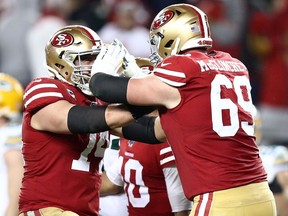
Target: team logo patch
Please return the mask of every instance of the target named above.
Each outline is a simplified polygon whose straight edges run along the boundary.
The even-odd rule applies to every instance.
[[[174,14],[174,12],[172,11],[167,11],[165,12],[159,16],[159,18],[154,21],[152,25],[153,30],[154,29],[157,29],[164,25],[165,24],[173,18]]]
[[[72,35],[68,33],[60,33],[56,35],[53,39],[51,43],[53,46],[58,47],[65,47],[71,45],[74,41],[74,39]]]
[[[73,91],[69,89],[67,89],[68,94],[76,100],[76,99],[75,95]]]
[[[128,146],[131,147],[134,145],[135,141],[131,140],[128,140]]]

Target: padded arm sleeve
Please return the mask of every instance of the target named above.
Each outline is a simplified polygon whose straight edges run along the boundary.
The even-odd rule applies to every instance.
[[[127,94],[127,88],[128,82],[130,78],[124,77],[117,77],[103,73],[99,72],[99,73],[94,74],[89,83],[89,87],[94,96],[104,101],[112,103],[127,103],[126,92]]]
[[[155,135],[154,126],[156,117],[146,116],[139,118],[138,120],[132,123],[127,126],[122,128],[122,131],[124,138],[131,140],[137,141],[145,143],[154,144],[158,144],[162,142],[158,141]]]
[[[137,106],[128,104],[127,98],[126,99],[127,89],[128,83],[130,78],[122,77],[117,77],[103,73],[99,72],[94,75],[93,76],[90,81],[89,86],[90,89],[94,96],[106,102],[113,103],[124,103],[126,104],[134,119],[137,119],[144,115],[145,115],[155,110],[156,108],[152,106]]]
[[[108,106],[90,106],[92,107],[84,106],[73,106],[69,111],[68,116],[68,120],[67,124],[69,129],[71,133],[94,133],[106,131],[110,129],[106,122],[105,117],[105,111],[107,107]]]

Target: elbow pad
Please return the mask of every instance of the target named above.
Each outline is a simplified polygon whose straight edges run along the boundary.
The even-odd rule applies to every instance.
[[[78,106],[74,106],[69,110],[68,115],[68,120],[67,124],[69,129],[71,133],[96,133],[105,131],[110,130],[110,129],[106,122],[105,117],[105,111],[107,107],[108,106],[82,106],[76,105]]]
[[[137,141],[150,144],[158,144],[162,142],[158,141],[155,135],[154,126],[156,117],[145,116],[141,118],[140,118],[136,121],[132,123],[127,126],[122,128],[122,131],[124,138],[135,141]]]

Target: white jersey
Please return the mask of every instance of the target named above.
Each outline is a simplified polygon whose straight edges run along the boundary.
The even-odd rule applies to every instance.
[[[125,194],[126,193],[120,193],[122,194],[103,196],[105,197],[100,197],[100,205],[99,216],[128,216],[127,203],[127,198]],[[106,170],[113,164],[114,160],[117,160],[119,156],[119,138],[115,136],[111,135],[110,140],[109,148],[106,149],[104,155],[102,162],[102,170]]]
[[[9,125],[4,127],[0,127],[0,156],[1,154],[0,161],[0,177],[1,181],[0,188],[0,215],[4,215],[5,210],[8,204],[8,194],[7,175],[7,171],[4,159],[4,153],[12,149],[17,149],[21,150],[22,143],[21,136],[22,128],[21,124],[11,124]]]
[[[264,167],[267,173],[267,178],[269,183],[271,183],[274,179],[275,178],[277,173],[281,171],[288,170],[288,148],[284,146],[278,145],[271,145],[269,146],[261,145],[259,146],[260,154]]]

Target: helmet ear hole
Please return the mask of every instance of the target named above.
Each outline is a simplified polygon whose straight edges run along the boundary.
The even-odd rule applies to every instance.
[[[172,45],[174,41],[175,40],[169,40],[165,45],[164,47],[166,48],[170,48]]]
[[[58,63],[55,63],[55,66],[60,69],[60,70],[64,68],[64,66]]]
[[[179,17],[180,14],[182,14],[179,10],[175,10],[175,11]]]

